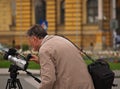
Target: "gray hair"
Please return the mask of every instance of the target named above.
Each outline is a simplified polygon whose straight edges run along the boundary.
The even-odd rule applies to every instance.
[[[44,38],[47,34],[46,30],[45,30],[38,24],[36,24],[33,26],[29,29],[28,28],[27,35],[31,37],[31,36],[35,36],[39,38],[39,39]]]

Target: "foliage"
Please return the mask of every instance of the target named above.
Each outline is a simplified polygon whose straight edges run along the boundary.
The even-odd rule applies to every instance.
[[[0,53],[0,60],[3,60],[3,57]]]
[[[26,51],[29,50],[29,46],[27,44],[23,44],[22,47],[22,51]]]

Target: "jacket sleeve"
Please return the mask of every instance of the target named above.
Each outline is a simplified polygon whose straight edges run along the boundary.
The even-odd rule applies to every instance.
[[[54,63],[53,63],[51,58],[52,58],[50,51],[51,50],[46,49],[42,49],[39,53],[40,58],[40,62],[41,70],[40,69],[41,75],[40,74],[41,79],[40,88],[38,89],[53,89],[53,86],[56,79],[55,72],[55,70]]]

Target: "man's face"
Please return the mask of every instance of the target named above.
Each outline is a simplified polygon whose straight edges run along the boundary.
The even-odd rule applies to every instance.
[[[35,36],[29,36],[28,39],[30,45],[33,49],[34,51],[38,51],[41,44],[41,40]]]

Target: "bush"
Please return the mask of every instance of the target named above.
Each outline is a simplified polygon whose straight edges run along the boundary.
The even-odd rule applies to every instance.
[[[3,60],[3,55],[0,54],[0,60]]]
[[[29,50],[29,46],[27,44],[23,44],[22,47],[22,51],[26,51]]]

